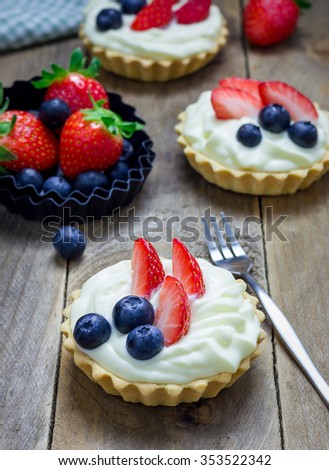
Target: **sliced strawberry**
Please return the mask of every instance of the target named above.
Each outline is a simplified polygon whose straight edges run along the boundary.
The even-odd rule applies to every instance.
[[[261,82],[257,80],[250,79],[237,77],[228,77],[221,80],[220,79],[219,85],[223,87],[228,87],[235,88],[246,91],[253,95],[257,97],[259,97],[259,85]]]
[[[156,0],[142,8],[135,18],[131,25],[131,29],[137,31],[144,31],[153,28],[167,26],[173,18],[172,6],[172,2],[167,0]]]
[[[135,240],[132,258],[132,294],[145,297],[150,298],[152,291],[158,287],[164,281],[165,273],[161,261],[155,249],[150,242],[142,238]]]
[[[196,259],[193,257],[184,244],[177,239],[173,239],[173,257],[172,261],[173,267],[173,274],[182,284],[188,295],[194,295],[198,298],[203,296],[205,292],[205,286],[201,269]]]
[[[178,23],[183,24],[190,24],[200,22],[205,20],[209,15],[210,8],[211,4],[211,0],[190,0],[181,7],[181,8],[176,11],[175,14]]]
[[[213,90],[211,99],[214,110],[218,119],[229,119],[240,118],[245,116],[252,117],[256,117],[263,106],[261,99],[246,91],[228,87],[218,87]]]
[[[269,81],[265,82],[262,82],[259,86],[260,95],[263,101],[264,105],[273,104],[279,104],[285,107],[294,121],[316,121],[318,118],[318,114],[316,109],[312,102],[308,98],[293,87],[281,81]]]
[[[190,307],[187,295],[181,283],[175,278],[171,276],[166,276],[160,290],[158,307],[156,311],[154,325],[163,333],[165,341],[165,346],[169,346],[176,342],[187,333],[190,323]]]

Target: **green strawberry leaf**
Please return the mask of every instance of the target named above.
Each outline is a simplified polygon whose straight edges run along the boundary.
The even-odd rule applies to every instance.
[[[5,162],[16,160],[17,160],[17,156],[8,149],[0,145],[0,161]]]
[[[5,113],[3,112],[7,111],[9,104],[9,99],[7,96],[4,101],[4,94],[3,85],[1,81],[0,83],[0,114]]]
[[[69,67],[70,68],[66,69],[56,64],[51,64],[52,73],[45,70],[42,71],[40,79],[34,80],[33,79],[32,84],[36,89],[48,88],[53,82],[62,80],[70,73],[79,73],[84,76],[92,78],[97,76],[99,72],[100,66],[100,62],[98,58],[93,58],[90,63],[88,67],[86,67],[87,57],[84,57],[81,48],[76,48],[73,52],[70,59]]]
[[[77,72],[79,69],[83,68],[83,63],[84,59],[82,51],[80,48],[76,48],[73,52],[71,56],[69,67],[69,71],[72,72]]]
[[[9,172],[2,166],[0,166],[0,175],[7,175]]]
[[[0,122],[0,137],[2,137],[8,135],[14,126],[17,118],[14,114],[11,120],[12,121],[6,121]]]
[[[302,9],[308,9],[312,7],[312,3],[306,0],[295,0],[296,4]]]
[[[87,68],[78,70],[80,71],[78,72],[87,77],[93,78],[97,76],[98,76],[100,68],[100,62],[98,58],[94,57]]]
[[[144,125],[138,122],[129,122],[123,121],[121,117],[117,114],[110,110],[103,108],[102,106],[106,100],[101,100],[96,103],[90,94],[89,95],[90,99],[93,105],[93,109],[86,109],[81,111],[83,114],[85,120],[95,122],[102,122],[110,133],[114,135],[120,135],[126,138],[131,138],[135,132],[144,128]]]

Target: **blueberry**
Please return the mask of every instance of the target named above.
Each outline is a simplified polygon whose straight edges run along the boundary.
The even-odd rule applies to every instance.
[[[133,155],[134,151],[133,144],[132,146],[131,142],[126,139],[124,139],[122,153],[120,157],[120,161],[122,161],[128,163],[132,155]]]
[[[96,21],[97,29],[100,31],[106,31],[112,29],[118,29],[122,27],[122,16],[120,11],[116,9],[112,8],[107,8],[109,9],[104,9],[100,11],[100,12],[97,16]]]
[[[128,14],[135,14],[139,12],[145,5],[146,7],[147,1],[145,0],[122,0],[121,5],[122,3],[122,9],[123,13]]]
[[[253,124],[251,124],[247,123],[247,124],[242,125],[239,129],[237,133],[237,140],[245,146],[250,147],[254,147],[258,145],[261,141],[262,137],[261,132],[259,127]]]
[[[288,134],[291,140],[298,145],[305,148],[311,148],[315,146],[318,140],[317,128],[310,122],[298,121],[291,125],[288,129]]]
[[[111,334],[111,326],[109,322],[103,316],[96,313],[89,313],[79,318],[75,325],[73,333],[74,338],[77,344],[81,347],[85,349],[91,350],[96,348],[107,341]]]
[[[44,184],[43,189],[44,193],[46,193],[50,191],[54,191],[61,195],[61,196],[65,198],[66,197],[71,193],[72,189],[70,183],[64,178],[60,176],[52,176],[47,179]]]
[[[289,112],[282,106],[277,104],[272,104],[263,108],[260,112],[258,117],[260,125],[265,129],[271,132],[275,133],[279,133],[287,129],[288,129],[291,120]]]
[[[39,117],[42,122],[48,127],[52,129],[57,129],[62,128],[68,118],[71,114],[71,110],[67,103],[60,99],[56,98],[50,100],[44,101],[41,105],[39,109]]]
[[[162,350],[164,346],[164,337],[160,330],[156,327],[151,325],[142,325],[144,326],[139,326],[134,329],[128,334],[126,342],[126,347],[129,354],[136,359],[142,360],[146,360],[152,358]]]
[[[28,111],[28,112],[38,118],[39,118],[39,112],[36,110],[31,109],[31,110]]]
[[[30,185],[34,186],[37,191],[40,192],[42,188],[44,183],[42,175],[36,170],[31,168],[27,168],[20,170],[15,176],[16,186],[19,187],[24,187],[28,185]]]
[[[119,180],[127,180],[129,175],[129,169],[128,164],[122,161],[118,161],[115,165],[108,170],[107,171],[107,175],[109,179],[109,180],[113,181],[118,179]]]
[[[117,329],[122,333],[126,334],[138,326],[149,324],[149,325],[154,323],[154,309],[151,303],[146,298],[137,296],[130,295],[123,298],[116,303],[113,309],[113,321]]]
[[[53,239],[53,243],[56,250],[62,257],[68,260],[73,260],[77,259],[81,256],[85,249],[86,245],[85,237],[83,233],[75,227],[71,226],[63,226],[58,230]]]
[[[79,191],[86,195],[90,195],[96,187],[100,187],[106,189],[109,187],[109,182],[107,176],[103,173],[96,171],[92,170],[79,174],[76,178],[74,184],[74,189]]]

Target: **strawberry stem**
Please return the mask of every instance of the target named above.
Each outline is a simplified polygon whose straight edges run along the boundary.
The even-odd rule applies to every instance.
[[[41,78],[36,80],[32,81],[32,85],[37,89],[48,88],[53,82],[62,80],[71,73],[78,73],[86,77],[93,78],[97,76],[99,72],[100,66],[100,62],[98,58],[93,58],[90,63],[88,67],[86,67],[87,58],[83,54],[81,48],[76,48],[73,52],[70,59],[69,67],[70,68],[66,69],[56,64],[51,64],[52,73],[42,69]]]
[[[0,166],[0,176],[2,175],[6,175],[10,173],[2,166]]]
[[[304,0],[294,0],[297,5],[300,9],[308,9],[312,7],[312,3],[310,1]]]
[[[96,102],[89,93],[90,99],[93,105],[93,109],[86,109],[81,111],[85,117],[85,120],[89,121],[98,122],[102,122],[110,133],[114,135],[119,135],[128,139],[132,137],[135,132],[143,129],[145,126],[138,122],[129,122],[125,121],[117,114],[110,110],[103,108],[102,106],[106,100],[100,100]]]
[[[9,99],[7,96],[4,101],[4,94],[3,85],[1,81],[0,83],[0,114],[5,113],[3,112],[7,111],[9,104]]]

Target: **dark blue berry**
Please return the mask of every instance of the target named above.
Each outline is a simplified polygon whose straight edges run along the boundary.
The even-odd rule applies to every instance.
[[[128,163],[134,152],[134,150],[133,146],[130,141],[129,141],[126,139],[124,139],[122,153],[120,157],[120,161],[122,161]]]
[[[36,110],[32,110],[32,109],[28,111],[28,112],[38,118],[39,118],[39,112]]]
[[[39,109],[39,119],[48,127],[52,129],[57,129],[62,128],[68,118],[71,114],[71,110],[67,103],[60,99],[56,98],[50,100],[44,101],[41,105]]]
[[[275,133],[279,133],[287,129],[288,129],[291,120],[289,112],[282,106],[277,104],[270,104],[261,110],[258,117],[260,125],[265,129],[271,132]]]
[[[145,5],[146,7],[147,1],[145,0],[122,0],[121,3],[122,5],[122,9],[123,13],[128,14],[135,14],[139,12]]]
[[[118,161],[115,165],[108,170],[107,171],[107,175],[110,181],[119,180],[124,180],[124,181],[128,180],[129,173],[129,169],[128,164],[122,161]]]
[[[138,326],[138,327],[134,329],[128,334],[126,342],[126,347],[129,354],[136,359],[141,360],[146,360],[152,358],[162,350],[164,346],[164,337],[160,330],[156,327],[151,325]]]
[[[117,329],[122,333],[126,334],[138,326],[145,325],[152,325],[154,321],[154,309],[151,303],[146,298],[137,296],[130,295],[123,298],[116,303],[113,309],[113,321]]]
[[[74,189],[77,190],[86,195],[90,195],[94,190],[97,187],[108,189],[109,183],[107,176],[103,173],[96,171],[92,170],[86,172],[80,173],[76,178],[74,184]]]
[[[36,170],[31,168],[27,168],[20,170],[15,176],[16,186],[19,187],[24,187],[30,185],[34,186],[37,191],[40,192],[42,188],[44,183],[42,175]]]
[[[54,191],[60,195],[65,198],[66,197],[71,193],[72,189],[70,183],[64,178],[60,176],[52,176],[47,179],[44,184],[43,189],[44,193],[51,192],[49,191]]]
[[[291,125],[288,129],[288,134],[291,140],[298,145],[305,148],[311,148],[315,146],[318,140],[318,134],[317,129],[311,122],[298,121]]]
[[[74,338],[77,344],[81,347],[85,349],[91,350],[96,348],[107,341],[111,334],[111,326],[107,319],[100,315],[96,313],[89,313],[79,318],[75,325],[73,333]]]
[[[56,250],[61,256],[68,260],[74,260],[79,258],[83,253],[85,249],[86,245],[85,237],[83,233],[75,227],[71,226],[64,226],[59,228],[53,239],[53,243]]]
[[[253,124],[248,123],[243,125],[239,128],[239,129],[237,133],[237,140],[245,146],[250,147],[254,147],[258,145],[261,141],[262,137],[261,132],[259,127]]]
[[[106,31],[112,29],[120,29],[122,26],[122,16],[120,11],[116,9],[112,8],[107,8],[109,9],[104,9],[100,11],[100,12],[97,16],[96,21],[97,29],[100,31]]]

